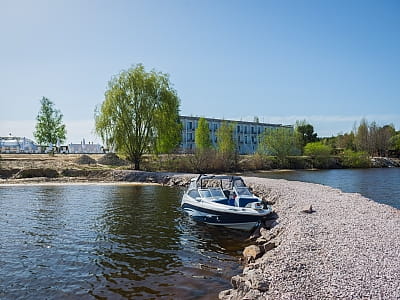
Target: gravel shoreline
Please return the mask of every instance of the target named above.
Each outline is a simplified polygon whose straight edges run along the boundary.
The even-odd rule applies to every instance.
[[[264,178],[244,177],[246,184],[252,187],[255,193],[272,203],[278,217],[270,230],[261,232],[261,237],[254,243],[263,244],[266,253],[245,267],[242,274],[234,276],[231,281],[233,289],[220,292],[219,299],[383,299],[400,299],[400,210],[370,200],[358,194],[345,193],[340,190],[317,184]],[[88,179],[83,177],[50,179],[42,178],[2,180],[3,184],[57,183],[90,182],[112,182],[117,183],[136,182],[155,183],[169,185],[186,185],[195,174],[158,173],[134,171],[114,170],[98,178],[94,177]],[[314,213],[304,213],[312,205]]]
[[[244,268],[243,274],[232,277],[233,289],[221,292],[220,299],[400,299],[400,210],[370,200],[358,194],[346,193],[334,188],[316,184],[282,180],[247,177],[244,181],[253,188],[255,192],[274,203],[273,207],[278,216],[276,227],[271,228],[272,240],[277,246]],[[314,213],[304,213],[311,205],[315,211]]]

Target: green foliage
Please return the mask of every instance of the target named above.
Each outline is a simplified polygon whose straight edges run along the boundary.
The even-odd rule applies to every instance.
[[[353,132],[349,132],[351,133],[347,133],[339,135],[336,138],[335,148],[348,149],[354,150],[356,149],[355,140],[355,136]]]
[[[41,107],[39,111],[37,118],[36,116],[37,123],[35,129],[37,130],[33,133],[36,140],[39,144],[46,145],[50,143],[55,144],[59,141],[61,143],[66,140],[66,128],[62,121],[63,116],[60,111],[54,108],[54,103],[47,98],[42,96],[41,103]]]
[[[366,119],[362,119],[359,126],[358,127],[355,135],[355,139],[356,149],[359,151],[368,151],[369,149],[369,140],[368,123]]]
[[[267,130],[262,134],[258,150],[262,154],[272,155],[276,156],[281,164],[285,164],[287,156],[292,155],[297,155],[301,152],[298,147],[298,142],[297,137],[295,133],[292,129],[288,128],[279,128],[275,129],[271,129]]]
[[[163,96],[165,101],[161,101],[160,106],[155,113],[154,120],[154,131],[157,138],[153,138],[154,145],[154,149],[153,149],[156,154],[163,153],[169,153],[173,150],[177,148],[181,140],[182,126],[179,116],[179,100],[176,95],[176,93],[165,93]]]
[[[211,140],[209,127],[208,123],[206,119],[201,117],[198,121],[198,125],[195,131],[195,139],[196,151],[204,152],[202,151],[204,151],[212,148],[212,144]]]
[[[171,86],[168,75],[154,70],[147,72],[141,63],[123,72],[109,80],[107,91],[105,93],[105,99],[95,115],[95,130],[109,148],[113,149],[125,157],[129,161],[134,163],[136,169],[140,169],[140,164],[143,154],[150,153],[168,152],[174,149],[179,145],[182,127],[179,121],[179,99],[176,92]]]
[[[390,138],[390,148],[391,150],[400,151],[400,132],[398,132]]]
[[[304,154],[308,156],[317,157],[327,157],[332,153],[332,149],[330,146],[326,145],[321,142],[311,142],[313,143],[308,143],[304,148]]]
[[[224,121],[218,129],[216,133],[217,138],[218,142],[218,155],[221,161],[225,164],[222,168],[228,170],[232,170],[236,168],[237,162],[237,156],[236,145],[234,137],[234,131],[235,125],[234,123],[230,124]]]
[[[393,125],[386,125],[382,127],[378,126],[376,122],[368,123],[367,119],[362,119],[356,133],[355,138],[356,149],[359,151],[364,151],[368,152],[372,156],[385,156],[391,145],[390,139],[395,134],[395,130]]]
[[[313,161],[313,166],[319,168],[327,168],[329,165],[330,159],[330,155],[332,152],[332,147],[328,145],[326,145],[321,142],[311,142],[313,143],[308,143],[304,148],[304,154],[308,156],[310,156]]]
[[[235,124],[233,123],[229,124],[228,122],[224,121],[218,129],[216,133],[217,138],[218,142],[218,152],[221,153],[231,154],[236,152],[236,145],[234,137],[234,132]]]
[[[341,157],[343,167],[352,168],[366,168],[370,167],[371,163],[368,154],[364,151],[360,151],[356,152],[349,149],[348,149],[343,152],[343,153]]]
[[[301,149],[308,143],[315,142],[317,141],[317,133],[314,133],[314,129],[312,125],[307,123],[304,119],[303,121],[296,121],[295,130],[296,133],[299,139],[299,142]]]

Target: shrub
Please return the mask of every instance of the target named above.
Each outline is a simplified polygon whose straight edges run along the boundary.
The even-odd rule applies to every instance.
[[[313,167],[320,168],[328,168],[331,163],[330,154],[331,156],[332,151],[332,147],[328,145],[326,145],[321,142],[311,142],[313,143],[308,143],[304,148],[304,154],[311,157],[313,165]]]
[[[311,142],[313,143],[308,143],[304,148],[304,153],[306,156],[317,157],[327,157],[332,153],[332,149],[330,146],[326,145],[321,142]]]
[[[356,152],[348,149],[346,150],[345,150],[341,156],[342,164],[343,167],[350,168],[366,168],[370,167],[371,163],[370,159],[367,153],[363,151]]]

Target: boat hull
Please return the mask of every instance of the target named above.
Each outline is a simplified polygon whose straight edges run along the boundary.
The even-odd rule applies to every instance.
[[[236,211],[228,212],[230,211],[224,211],[202,207],[188,203],[183,203],[182,207],[186,213],[190,216],[196,221],[201,222],[208,224],[217,226],[221,226],[229,228],[249,231],[260,223],[261,219],[268,215],[270,211],[266,210],[263,210],[259,212],[255,211],[247,213],[244,211],[239,209],[235,209]]]

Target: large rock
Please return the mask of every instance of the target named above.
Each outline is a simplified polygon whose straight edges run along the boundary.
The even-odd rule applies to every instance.
[[[254,262],[255,260],[256,259],[260,257],[263,253],[260,247],[256,245],[250,245],[245,248],[243,252],[244,259],[246,263]]]

